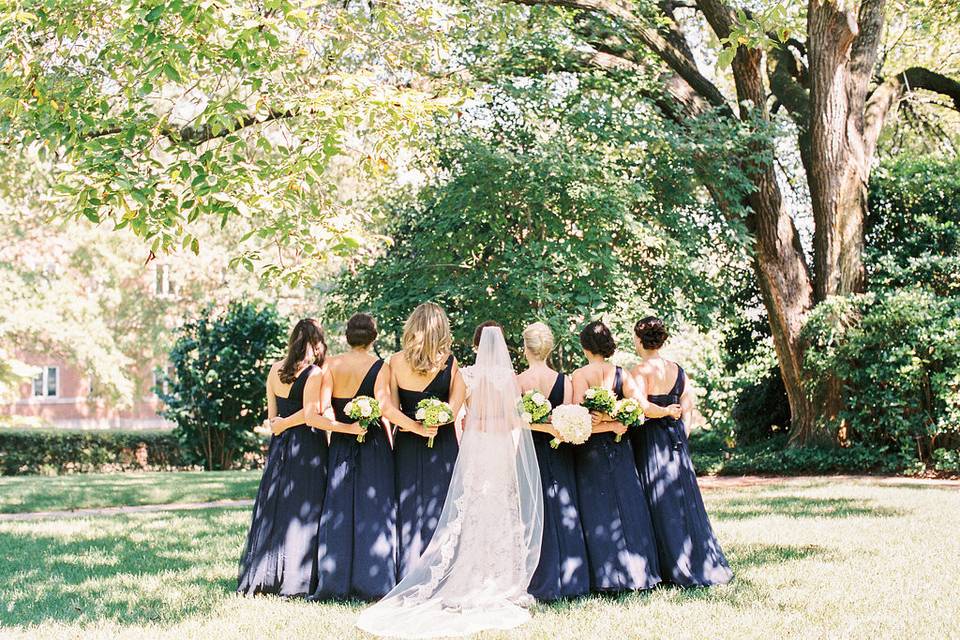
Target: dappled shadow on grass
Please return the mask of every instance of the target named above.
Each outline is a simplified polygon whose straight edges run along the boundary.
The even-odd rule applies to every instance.
[[[22,523],[0,530],[0,604],[5,624],[26,625],[48,621],[81,622],[107,620],[123,624],[140,624],[152,621],[175,621],[209,612],[217,602],[236,588],[234,573],[239,551],[237,540],[247,521],[237,510],[213,509],[202,512],[174,512],[131,517],[100,518],[78,525],[76,521]],[[85,527],[75,531],[69,527]]]
[[[798,518],[840,518],[865,516],[870,517],[888,517],[904,515],[903,511],[886,507],[878,506],[871,501],[848,498],[809,498],[794,496],[784,496],[737,498],[724,501],[710,511],[710,516],[722,520],[737,520],[775,515],[780,515]]]

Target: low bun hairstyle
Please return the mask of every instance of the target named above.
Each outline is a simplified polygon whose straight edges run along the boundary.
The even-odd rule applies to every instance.
[[[586,350],[594,354],[609,358],[615,353],[616,347],[616,343],[609,328],[603,323],[599,321],[595,321],[586,325],[581,332],[579,337],[581,346]]]
[[[661,348],[670,336],[664,323],[661,319],[654,316],[647,316],[636,323],[634,329],[635,334],[645,349],[654,350]]]
[[[540,360],[546,361],[554,347],[554,336],[549,326],[542,322],[536,322],[527,326],[524,330],[522,335],[525,349],[532,355]]]
[[[286,356],[278,372],[281,383],[286,384],[292,384],[296,379],[298,370],[305,360],[308,345],[313,348],[314,360],[311,364],[322,367],[326,358],[327,348],[323,330],[318,321],[311,318],[304,318],[297,322],[290,334]]]
[[[355,313],[348,321],[346,326],[345,335],[348,345],[352,347],[367,346],[373,343],[376,339],[378,335],[378,331],[376,321],[371,315],[364,313]]]

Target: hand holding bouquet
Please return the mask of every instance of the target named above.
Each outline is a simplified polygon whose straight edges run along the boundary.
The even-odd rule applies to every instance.
[[[636,399],[631,398],[628,398],[617,401],[611,414],[613,418],[628,428],[643,423],[643,413],[641,405]],[[615,442],[621,442],[622,435],[618,434],[615,439]]]
[[[382,415],[379,403],[376,399],[368,396],[357,396],[347,403],[344,408],[345,413],[350,419],[355,420],[357,425],[364,431],[357,436],[357,443],[363,443],[364,441],[367,429],[378,422]]]
[[[575,444],[582,444],[589,438],[592,432],[592,420],[588,409],[581,405],[560,405],[553,410],[552,417],[553,428],[560,434],[561,439],[555,438],[550,442],[551,448],[556,448],[563,442],[569,442]]]
[[[453,411],[449,404],[434,398],[426,398],[417,403],[416,419],[420,421],[423,425],[429,428],[435,428],[442,425],[447,424],[454,419]],[[428,439],[427,447],[432,449],[434,442],[434,437]]]
[[[546,422],[551,410],[551,404],[547,398],[540,392],[536,390],[531,390],[522,395],[518,407],[521,417],[527,424],[542,423]]]

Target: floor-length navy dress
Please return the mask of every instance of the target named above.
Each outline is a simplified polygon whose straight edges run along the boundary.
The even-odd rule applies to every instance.
[[[317,534],[327,477],[327,442],[325,433],[300,424],[271,437],[266,463],[254,505],[252,521],[244,553],[241,558],[237,591],[245,595],[263,593],[296,596],[310,594],[316,586],[316,562]],[[288,397],[276,397],[278,415],[286,418],[303,408],[303,391],[308,377],[317,367],[311,365],[300,374],[291,386]]]
[[[428,440],[415,433],[397,430],[395,434],[395,447],[394,451],[398,498],[398,580],[402,579],[429,544],[437,525],[447,493],[459,447],[454,426],[446,425],[439,428],[432,449],[427,446]],[[432,397],[448,403],[452,378],[453,357],[451,354],[443,368],[422,392],[399,388],[400,409],[410,418],[416,420],[416,405],[421,399]]]
[[[528,589],[529,594],[541,601],[550,601],[581,596],[589,593],[590,585],[586,545],[580,519],[574,460],[574,446],[562,443],[557,449],[550,446],[552,437],[549,433],[533,431],[532,435],[542,483],[544,513],[543,532],[539,563]],[[553,408],[564,403],[564,374],[559,372],[548,398]]]
[[[666,581],[683,586],[707,586],[727,583],[734,577],[708,519],[690,456],[688,440],[682,420],[665,417],[646,420],[642,426],[630,430],[638,470],[652,517],[657,540],[659,562]],[[649,401],[661,407],[679,403],[684,386],[685,373],[678,365],[678,375],[675,384],[668,394],[648,395]]]
[[[349,599],[378,600],[396,585],[396,489],[393,453],[385,430],[380,426],[370,426],[363,443],[359,443],[355,434],[331,433],[327,487],[320,524],[317,549],[318,567],[317,587],[310,599]],[[350,423],[355,422],[343,412],[345,407],[355,396],[374,396],[376,379],[383,365],[383,360],[377,360],[369,369],[356,393],[350,398],[332,397],[331,402],[337,422]]]
[[[630,439],[625,437],[618,443],[613,432],[592,434],[587,442],[574,448],[580,511],[589,560],[591,589],[598,592],[613,592],[651,588],[660,582],[660,573],[653,527],[636,467]],[[622,398],[622,369],[617,366],[613,390],[617,398]]]

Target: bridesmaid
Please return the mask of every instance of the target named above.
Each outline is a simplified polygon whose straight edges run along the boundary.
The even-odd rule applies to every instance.
[[[346,340],[352,350],[330,359],[321,390],[320,408],[332,406],[334,421],[318,413],[316,403],[305,406],[306,424],[320,428],[334,428],[330,441],[328,481],[319,528],[317,557],[318,584],[310,599],[359,599],[371,601],[381,598],[396,585],[396,493],[393,452],[384,426],[370,426],[363,443],[356,441],[361,431],[345,413],[343,408],[356,396],[375,397],[382,407],[389,402],[389,367],[369,352],[378,334],[375,320],[368,314],[358,313],[350,318],[346,327]]]
[[[452,338],[446,313],[436,304],[424,303],[417,307],[406,321],[402,339],[402,351],[392,356],[389,362],[391,401],[384,406],[385,417],[398,428],[394,437],[396,479],[398,496],[398,580],[403,578],[428,545],[437,526],[448,489],[459,447],[456,432],[452,422],[437,428],[427,428],[415,419],[417,402],[430,396],[449,403],[456,417],[464,401],[465,388],[451,349]],[[432,448],[427,446],[430,437],[434,438]]]
[[[590,587],[586,545],[579,514],[573,447],[567,444],[554,449],[548,443],[559,434],[548,424],[532,424],[534,444],[541,476],[544,506],[544,520],[540,560],[528,589],[529,594],[541,601],[553,601],[565,598],[574,598],[589,593]],[[573,386],[569,377],[550,368],[546,362],[554,346],[554,335],[545,323],[537,322],[527,326],[523,333],[524,354],[529,366],[518,378],[522,393],[536,389],[545,395],[553,407],[572,402]]]
[[[640,428],[632,430],[631,436],[639,474],[643,483],[657,538],[660,565],[668,582],[687,587],[718,585],[728,583],[734,577],[708,519],[690,456],[685,421],[676,415],[650,419]],[[693,407],[693,397],[683,369],[677,364],[662,357],[659,351],[669,336],[660,318],[649,316],[635,324],[635,346],[643,361],[634,369],[634,375],[645,388],[650,403],[661,406],[680,404],[688,424]]]
[[[264,470],[256,498],[245,550],[241,558],[237,591],[245,596],[261,593],[295,596],[310,594],[316,585],[316,538],[327,475],[327,440],[325,435],[304,425],[303,399],[305,386],[311,381],[321,381],[327,349],[322,329],[316,320],[308,319],[299,320],[291,333],[285,360],[272,366],[266,381],[269,420],[273,433]]]
[[[595,416],[594,434],[583,444],[575,447],[575,461],[580,510],[587,548],[593,591],[602,592],[649,589],[660,583],[660,573],[652,522],[635,465],[632,447],[629,438],[615,443],[615,435],[624,433],[627,429],[620,423]],[[591,322],[581,331],[580,340],[588,364],[573,373],[573,401],[581,404],[588,388],[597,386],[611,389],[617,398],[635,397],[636,391],[632,378],[606,360],[615,353],[615,343],[609,329],[602,322]]]

